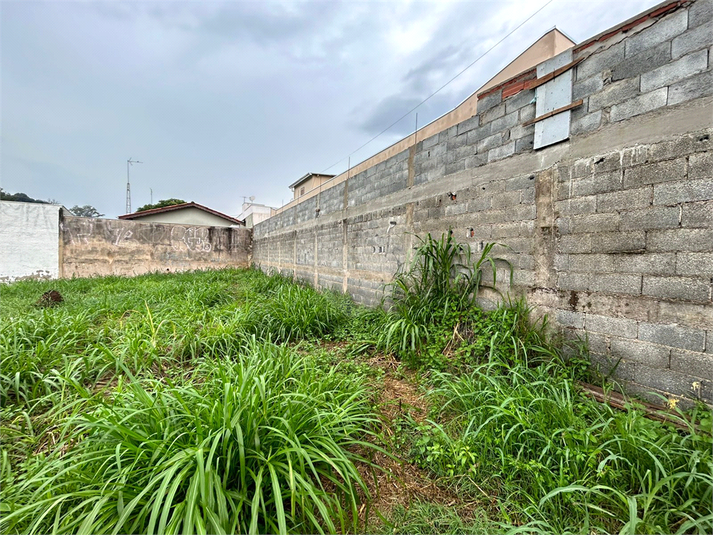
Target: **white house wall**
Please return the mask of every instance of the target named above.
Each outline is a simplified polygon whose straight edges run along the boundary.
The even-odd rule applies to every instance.
[[[59,213],[62,207],[58,205],[0,201],[0,281],[9,282],[26,278],[57,278],[59,274]]]

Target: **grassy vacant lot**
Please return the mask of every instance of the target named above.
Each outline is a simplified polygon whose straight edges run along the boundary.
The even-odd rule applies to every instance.
[[[684,430],[646,418],[635,406],[621,412],[583,396],[575,381],[586,372],[585,354],[564,362],[541,323],[532,326],[525,303],[515,302],[487,314],[474,303],[488,255],[473,259],[447,237],[437,241],[425,240],[412,270],[395,278],[391,311],[360,309],[342,295],[318,292],[285,279],[245,270],[45,282],[22,282],[0,288],[0,383],[2,447],[0,533],[234,533],[238,532],[503,533],[710,533],[713,529],[713,464],[710,411],[701,406],[680,419]],[[52,308],[34,305],[42,292],[57,289],[65,300]]]

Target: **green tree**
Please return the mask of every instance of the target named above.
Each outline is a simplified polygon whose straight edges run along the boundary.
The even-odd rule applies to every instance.
[[[140,207],[135,212],[140,212],[148,210],[181,204],[187,203],[185,202],[187,201],[175,198],[170,198],[172,199],[161,200],[156,203],[152,204],[147,204]]]
[[[47,201],[32,198],[25,194],[21,192],[17,193],[9,193],[0,188],[0,200],[14,201],[18,202],[41,203],[46,204]]]
[[[84,205],[82,206],[76,205],[69,210],[76,216],[81,217],[95,218],[102,217],[106,214],[99,213],[97,209],[90,205]]]

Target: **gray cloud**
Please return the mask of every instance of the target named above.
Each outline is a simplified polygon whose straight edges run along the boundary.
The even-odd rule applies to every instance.
[[[151,187],[155,198],[182,197],[236,215],[244,195],[275,206],[289,198],[288,185],[307,171],[319,171],[350,153],[428,95],[485,50],[535,8],[530,3],[432,2],[113,2],[64,3],[4,1],[0,21],[2,90],[0,165],[3,188],[41,198],[54,197],[67,205],[92,204],[111,217],[123,213],[127,157],[138,158],[146,162],[132,169],[133,205],[147,203]],[[615,10],[601,9],[601,2],[566,3],[557,1],[501,46],[418,110],[421,125],[454,107],[555,23],[577,38],[588,37],[654,4],[656,0],[621,0]],[[354,164],[413,130],[413,114],[351,158]],[[346,159],[331,171],[346,168]]]

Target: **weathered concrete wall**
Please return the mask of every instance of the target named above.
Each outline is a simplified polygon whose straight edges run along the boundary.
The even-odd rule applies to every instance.
[[[534,91],[526,89],[505,98],[499,89],[480,99],[476,116],[430,138],[273,217],[254,228],[254,261],[264,269],[276,269],[322,286],[348,291],[359,303],[378,303],[383,285],[408,258],[416,234],[452,232],[477,250],[488,240],[504,244],[496,252],[515,266],[513,292],[527,295],[529,302],[550,315],[568,335],[588,336],[595,362],[614,374],[630,390],[713,400],[713,306],[711,295],[713,256],[713,136],[712,2],[700,0],[691,4],[673,3],[671,9],[573,49],[573,59],[587,57],[574,68],[573,99],[584,103],[572,112],[569,140],[533,152],[534,127],[522,124],[535,116]]]
[[[59,237],[59,218],[62,207],[58,205],[4,201],[0,201],[0,282],[7,282],[31,278],[56,278],[59,273],[59,257],[58,253]]]
[[[131,221],[83,218],[71,216],[61,218],[60,277],[83,277],[109,275],[135,275],[158,271],[179,271],[222,268],[227,267],[246,267],[249,263],[251,243],[251,230],[246,228],[212,227],[137,222]]]

